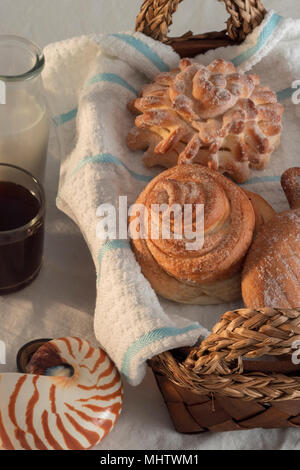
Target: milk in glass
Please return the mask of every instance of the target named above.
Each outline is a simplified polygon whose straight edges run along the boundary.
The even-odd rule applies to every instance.
[[[9,163],[20,167],[28,171],[42,183],[44,179],[49,132],[49,126],[44,97],[41,76],[45,61],[43,53],[35,44],[21,37],[10,35],[0,35],[0,163]]]
[[[7,90],[6,104],[0,104],[0,162],[13,164],[26,169],[31,173],[41,182],[44,178],[47,151],[49,132],[48,119],[45,107],[38,103],[35,97],[29,94],[29,92],[23,89],[15,90],[11,93],[9,87]]]

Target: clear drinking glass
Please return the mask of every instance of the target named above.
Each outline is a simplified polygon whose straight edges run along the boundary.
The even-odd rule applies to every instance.
[[[45,205],[45,196],[43,188],[39,183],[36,178],[24,169],[8,164],[0,163],[0,295],[7,294],[19,290],[27,285],[36,278],[39,272],[42,264],[44,240]]]
[[[49,132],[49,125],[43,91],[41,75],[45,62],[43,53],[35,44],[23,38],[12,35],[0,35],[0,162],[10,163],[26,169],[36,177],[42,183],[44,178]]]

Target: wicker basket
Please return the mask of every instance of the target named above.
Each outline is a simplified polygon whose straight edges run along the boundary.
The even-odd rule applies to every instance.
[[[226,431],[256,428],[283,428],[300,426],[300,365],[293,364],[292,355],[297,359],[297,352],[293,348],[296,340],[300,340],[300,308],[295,310],[283,310],[266,308],[261,310],[241,309],[225,313],[214,327],[211,335],[198,347],[192,349],[188,348],[166,352],[152,359],[150,363],[174,424],[177,431],[184,433],[199,433],[209,431]],[[136,29],[154,38],[172,46],[181,56],[192,56],[221,46],[239,43],[263,20],[266,12],[259,0],[223,0],[230,15],[227,24],[227,31],[209,33],[195,36],[190,32],[179,38],[167,38],[168,29],[172,22],[172,15],[176,10],[181,0],[145,0],[137,20]]]
[[[173,38],[167,37],[169,28],[172,23],[172,15],[177,9],[182,0],[145,0],[136,21],[136,30],[141,32],[153,38],[170,45],[183,57],[191,57],[215,48],[241,43],[252,30],[261,23],[265,16],[266,12],[260,0],[223,0],[230,16],[227,22],[227,29],[220,32],[212,32],[204,34],[195,35],[190,31],[181,37]]]
[[[177,431],[187,433],[238,430],[260,427],[265,428],[300,427],[300,366],[293,363],[293,352],[297,363],[298,353],[293,348],[300,339],[300,309],[292,310],[283,310],[266,308],[261,310],[242,309],[228,312],[223,315],[208,338],[202,342],[200,347],[169,351],[153,358],[151,365]]]

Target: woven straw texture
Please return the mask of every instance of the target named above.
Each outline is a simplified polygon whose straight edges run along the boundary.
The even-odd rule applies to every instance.
[[[300,367],[292,360],[296,341],[300,341],[300,309],[288,310],[265,308],[260,310],[242,309],[228,312],[223,315],[207,339],[202,342],[200,346],[187,351],[166,352],[154,358],[151,364],[177,430],[183,432],[223,431],[237,429],[248,429],[254,427],[287,427],[300,425]]]
[[[275,428],[300,427],[300,400],[287,400],[275,402],[271,404],[261,403],[257,401],[245,401],[238,398],[232,398],[221,396],[217,394],[199,395],[175,385],[162,375],[156,374],[157,381],[167,406],[175,428],[179,433],[200,433],[209,431],[214,432],[221,432],[239,430],[245,430],[255,428]]]
[[[182,0],[145,0],[136,21],[136,30],[163,42],[172,43],[174,40],[179,41],[184,41],[191,38],[198,39],[223,38],[226,36],[233,41],[241,41],[257,26],[262,22],[266,12],[260,0],[223,0],[230,16],[227,22],[227,30],[220,33],[215,32],[202,35],[194,35],[190,32],[179,38],[168,39],[167,35],[172,22],[172,16],[176,11]]]

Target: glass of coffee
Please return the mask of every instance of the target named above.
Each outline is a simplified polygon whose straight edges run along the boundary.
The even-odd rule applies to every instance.
[[[45,196],[43,188],[36,178],[27,171],[19,167],[10,164],[0,163],[0,295],[6,294],[20,290],[34,280],[38,274],[42,265],[44,238],[45,206]]]

